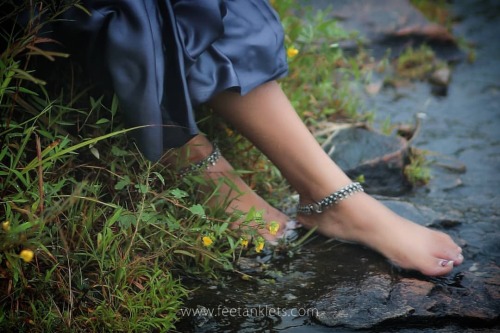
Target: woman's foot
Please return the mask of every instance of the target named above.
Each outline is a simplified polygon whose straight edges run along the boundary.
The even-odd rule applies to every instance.
[[[209,201],[209,205],[213,207],[226,203],[228,203],[226,210],[227,214],[232,214],[236,212],[245,214],[253,210],[261,213],[264,223],[264,227],[257,230],[260,235],[267,241],[273,243],[278,239],[282,237],[287,228],[287,224],[289,217],[269,204],[246,184],[224,157],[221,157],[216,164],[203,172],[204,176],[213,182],[208,191],[216,187],[218,188],[217,192]],[[271,222],[273,224],[277,223],[278,227],[272,232]],[[238,228],[241,224],[235,221],[233,228]],[[249,226],[257,226],[259,223],[251,224]]]
[[[200,169],[199,171],[207,181],[205,185],[201,186],[200,190],[211,197],[208,201],[208,205],[213,208],[224,206],[227,213],[232,214],[236,213],[244,215],[253,210],[261,214],[264,226],[256,230],[266,241],[273,243],[284,235],[289,225],[289,217],[268,203],[248,186],[224,157],[221,156],[216,158],[215,164],[210,164]],[[195,137],[183,147],[168,154],[163,162],[181,170],[207,158],[214,151],[214,147],[205,136],[199,135]],[[241,227],[241,222],[236,221],[232,226],[233,230]],[[257,221],[254,223],[249,223],[249,227],[258,227],[259,223]],[[269,228],[272,223],[273,227]]]
[[[446,234],[424,227],[400,217],[375,199],[363,192],[354,194],[334,205],[326,209],[320,214],[305,215],[299,214],[298,221],[306,228],[317,227],[318,232],[328,237],[363,244],[379,252],[401,268],[416,270],[426,275],[435,276],[448,274],[455,266],[461,264],[463,260],[460,247]]]

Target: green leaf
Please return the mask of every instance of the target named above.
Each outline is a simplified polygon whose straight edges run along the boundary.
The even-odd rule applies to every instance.
[[[135,188],[139,190],[140,193],[145,194],[148,192],[148,186],[145,184],[137,184],[133,186],[135,187]]]
[[[111,151],[112,154],[117,157],[120,157],[129,155],[129,152],[125,150],[121,149],[116,146],[112,146]]]
[[[229,224],[230,223],[225,222],[221,224],[218,230],[219,235],[221,234],[228,228]]]
[[[114,190],[121,190],[131,184],[131,180],[130,179],[127,175],[119,181],[117,183],[114,188],[116,189]]]
[[[154,213],[143,212],[140,217],[141,221],[145,222],[146,223],[151,223],[156,221],[156,219],[157,215]]]
[[[25,222],[20,225],[13,228],[13,232],[19,233],[17,232],[23,232],[32,227],[34,224],[30,222]]]
[[[162,184],[163,185],[165,185],[165,181],[163,176],[159,173],[157,172],[153,172],[154,175],[156,175]]]
[[[180,254],[188,256],[195,258],[196,256],[193,254],[184,250],[174,250],[173,252],[176,254]]]
[[[122,216],[123,208],[119,207],[121,208],[117,208],[112,216],[107,221],[107,226],[110,227]]]
[[[173,189],[168,192],[175,197],[177,199],[179,199],[184,198],[189,196],[190,195],[186,192],[177,188]]]
[[[197,215],[201,217],[205,218],[206,216],[203,206],[200,205],[200,204],[196,204],[192,206],[188,209],[195,215]]]
[[[105,118],[102,118],[96,121],[96,125],[104,124],[105,123],[109,123],[109,120]]]
[[[126,214],[128,215],[121,215],[118,219],[119,224],[121,228],[126,229],[130,228],[131,225],[136,222],[136,216],[131,214]]]

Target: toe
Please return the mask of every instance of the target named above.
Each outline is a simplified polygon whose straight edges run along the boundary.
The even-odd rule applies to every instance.
[[[456,254],[456,259],[454,261],[454,265],[457,266],[463,263],[464,259],[463,255],[460,252],[457,256]]]
[[[453,269],[454,265],[455,264],[453,260],[443,259],[439,259],[435,258],[437,259],[432,260],[432,264],[425,268],[421,270],[422,273],[429,276],[440,276],[449,274]]]
[[[446,249],[439,251],[436,253],[434,253],[435,257],[442,259],[448,260],[449,261],[453,261],[454,266],[457,266],[461,264],[464,260],[464,258],[462,254],[462,249],[454,244],[452,246],[448,246]]]

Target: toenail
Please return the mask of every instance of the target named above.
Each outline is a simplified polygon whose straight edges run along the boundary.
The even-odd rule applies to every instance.
[[[448,260],[441,260],[439,264],[440,266],[444,267],[449,266],[453,266],[454,261]]]
[[[462,254],[458,254],[457,259],[459,261],[463,260],[464,258]]]

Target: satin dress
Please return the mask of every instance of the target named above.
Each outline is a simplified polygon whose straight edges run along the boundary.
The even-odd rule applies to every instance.
[[[60,23],[58,28],[72,53],[84,59],[90,69],[96,73],[100,81],[109,84],[116,94],[127,125],[131,127],[149,125],[144,128],[132,131],[139,148],[148,159],[157,161],[168,148],[181,146],[198,133],[194,108],[220,92],[230,90],[244,95],[263,83],[285,76],[288,70],[284,45],[284,34],[278,15],[266,0],[83,0],[82,4],[90,14],[75,7],[66,13],[66,19]]]

